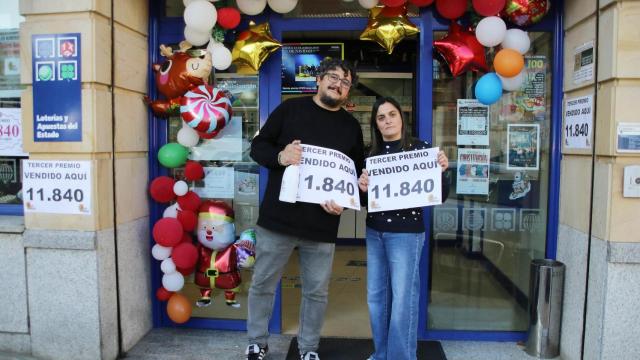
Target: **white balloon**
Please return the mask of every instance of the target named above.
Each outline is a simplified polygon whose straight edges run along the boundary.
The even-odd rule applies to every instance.
[[[177,218],[177,213],[179,209],[180,211],[179,205],[176,203],[166,208],[163,213],[163,218],[169,217],[173,218]]]
[[[202,32],[193,28],[186,26],[184,30],[184,38],[191,44],[196,46],[200,46],[205,44],[210,40],[210,35],[209,31]]]
[[[528,51],[530,47],[530,39],[527,32],[519,29],[510,29],[506,31],[505,37],[501,44],[502,48],[507,48],[515,50],[524,55]]]
[[[177,142],[182,145],[186,147],[193,147],[197,145],[199,141],[199,135],[197,131],[185,124],[177,133]]]
[[[219,47],[224,47],[224,44],[221,43],[216,41],[212,38],[211,37],[208,44],[206,50],[213,54],[214,50],[215,49]]]
[[[370,9],[378,5],[379,1],[380,0],[358,0],[359,4],[364,8],[366,9]]]
[[[180,180],[180,181],[175,182],[173,189],[174,193],[178,196],[182,196],[186,194],[188,191],[188,184],[184,181]]]
[[[161,271],[165,274],[170,274],[176,272],[176,266],[171,257],[164,259],[161,263]]]
[[[169,291],[175,292],[181,290],[184,285],[184,278],[182,274],[178,272],[172,272],[174,273],[164,274],[162,278],[162,284],[165,289]]]
[[[151,252],[154,259],[161,261],[169,257],[172,251],[172,247],[165,247],[158,244],[155,244],[152,248]]]
[[[267,4],[267,0],[236,0],[236,4],[239,10],[243,13],[249,15],[256,15],[261,13],[265,8]]]
[[[224,70],[228,69],[231,65],[232,61],[232,54],[230,50],[223,46],[214,47],[214,51],[212,53],[212,62],[214,67],[218,70]]]
[[[183,15],[186,26],[200,32],[209,32],[215,26],[217,19],[217,11],[214,5],[206,1],[196,1],[191,3],[186,7]]]
[[[503,90],[508,91],[514,91],[518,90],[522,87],[527,75],[525,67],[518,75],[509,78],[498,75],[500,79],[502,84]]]
[[[506,32],[506,25],[504,21],[499,17],[495,16],[490,16],[482,19],[478,24],[476,28],[476,36],[478,40],[483,46],[490,47],[496,46],[502,42],[505,36]]]
[[[270,8],[274,11],[282,14],[290,12],[297,6],[298,0],[267,0],[268,3]]]

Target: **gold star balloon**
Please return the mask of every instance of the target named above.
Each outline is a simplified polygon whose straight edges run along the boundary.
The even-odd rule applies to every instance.
[[[410,22],[407,16],[407,7],[406,4],[396,7],[377,6],[371,9],[367,26],[360,36],[361,40],[375,41],[387,50],[388,54],[392,53],[395,46],[406,37],[410,37],[419,33],[419,29],[414,24]]]
[[[250,22],[249,29],[244,31],[239,34],[232,50],[232,62],[240,67],[249,67],[257,72],[263,63],[268,57],[272,53],[279,49],[282,45],[272,37],[270,30],[269,24],[265,23],[257,25],[253,22]]]

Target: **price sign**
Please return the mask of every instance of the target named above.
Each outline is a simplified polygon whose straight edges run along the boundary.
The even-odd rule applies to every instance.
[[[357,175],[354,162],[350,157],[336,150],[303,144],[303,153],[300,168],[300,176],[297,201],[319,204],[332,199],[339,205],[348,208],[360,210],[360,201],[357,183]]]
[[[28,156],[28,154],[24,152],[22,143],[21,120],[21,108],[0,108],[0,156]]]
[[[591,136],[593,120],[593,116],[592,112],[593,106],[593,96],[589,95],[583,97],[575,98],[566,100],[565,111],[565,124],[564,128],[565,142],[565,148],[584,149],[590,149],[592,141]]]
[[[366,168],[369,174],[368,201],[368,211],[373,212],[420,207],[441,204],[441,180],[442,172],[437,160],[439,148],[434,148],[377,156],[368,158]]]
[[[23,199],[25,212],[91,215],[91,161],[61,161],[23,160]]]

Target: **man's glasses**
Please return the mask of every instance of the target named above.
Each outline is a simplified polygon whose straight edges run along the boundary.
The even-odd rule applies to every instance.
[[[348,89],[351,88],[352,84],[351,82],[345,79],[341,79],[337,74],[333,73],[326,73],[325,75],[327,76],[330,81],[330,82],[335,83],[340,82],[341,87]]]

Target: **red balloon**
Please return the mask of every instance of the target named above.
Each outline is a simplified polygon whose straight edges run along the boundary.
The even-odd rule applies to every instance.
[[[493,16],[498,14],[505,6],[506,0],[472,0],[473,7],[477,13],[483,16]]]
[[[549,12],[552,3],[548,0],[507,0],[503,11],[504,17],[514,24],[521,26],[527,26],[538,22]]]
[[[189,232],[193,231],[196,228],[198,219],[196,213],[192,211],[188,210],[178,210],[177,218],[182,225],[184,231]]]
[[[182,274],[183,276],[187,276],[193,273],[194,273],[195,269],[195,265],[194,267],[188,268],[178,268],[177,266],[176,270]]]
[[[156,294],[156,298],[160,301],[168,301],[171,296],[174,293],[167,290],[163,287],[161,287],[157,289]]]
[[[453,76],[457,76],[469,70],[476,70],[488,71],[488,67],[486,62],[485,49],[478,41],[473,31],[463,29],[462,26],[453,21],[450,26],[448,34],[443,39],[434,41],[434,47],[447,63]]]
[[[182,225],[177,219],[168,217],[167,218],[163,218],[157,221],[153,228],[152,232],[154,240],[160,245],[167,247],[172,247],[180,243],[183,233]]]
[[[198,181],[204,178],[204,170],[202,166],[199,162],[193,161],[187,161],[186,165],[185,163],[184,174],[185,178],[190,181]]]
[[[151,183],[149,189],[150,195],[156,202],[163,203],[167,203],[174,200],[176,196],[173,190],[173,187],[176,181],[172,178],[167,176],[159,176],[154,179]]]
[[[222,28],[227,29],[231,29],[236,28],[239,24],[241,20],[241,16],[240,12],[236,8],[230,7],[224,7],[226,8],[221,8],[217,10],[217,22]]]
[[[180,209],[184,210],[197,211],[200,205],[201,201],[200,197],[192,191],[188,191],[184,196],[177,197],[177,201],[179,205]]]
[[[406,0],[380,0],[380,3],[383,5],[390,7],[397,7],[402,5],[406,3],[408,1]]]
[[[201,137],[212,138],[216,136],[229,122],[232,116],[232,108],[230,100],[223,91],[209,85],[201,85],[191,89],[181,98],[181,105],[180,110],[182,119],[191,127],[198,131]]]
[[[439,14],[443,17],[450,20],[456,19],[460,17],[465,13],[467,6],[467,0],[436,0],[436,8]]]
[[[184,232],[181,241],[181,243],[193,243],[193,239],[190,233],[186,232]]]
[[[198,254],[196,246],[190,243],[181,243],[172,249],[171,257],[173,261],[177,268],[184,269],[189,269],[194,267],[198,259]]]
[[[409,0],[409,2],[410,2],[416,6],[421,7],[425,7],[430,5],[435,1],[433,0]]]

